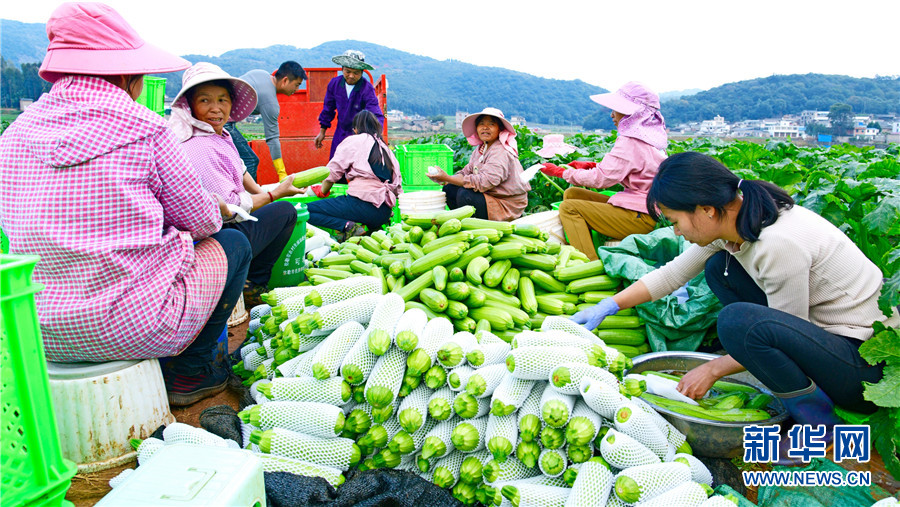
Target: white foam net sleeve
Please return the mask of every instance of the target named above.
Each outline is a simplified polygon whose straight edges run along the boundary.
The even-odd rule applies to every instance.
[[[594,342],[603,342],[598,337],[582,326],[572,321],[566,316],[547,316],[542,323],[541,331],[560,331]]]
[[[328,374],[327,377],[337,376],[339,372],[339,368],[344,358],[352,347],[357,343],[365,330],[363,326],[356,322],[353,321],[343,324],[331,333],[331,335],[322,342],[322,346],[318,348],[312,360],[313,368],[320,368]]]
[[[292,320],[301,314],[306,310],[307,306],[304,301],[305,296],[297,296],[286,299],[279,304],[284,307],[287,312],[287,319]]]
[[[273,401],[266,404],[258,406],[259,416],[259,427],[264,430],[278,427],[322,438],[327,438],[339,436],[340,432],[335,432],[338,421],[343,419],[343,413],[340,407],[324,403],[285,401]]]
[[[428,418],[419,429],[412,433],[410,433],[410,437],[412,438],[414,446],[414,450],[409,454],[414,455],[420,452],[426,437],[440,421]]]
[[[533,468],[528,467],[513,455],[501,463],[494,459],[489,463],[498,467],[499,471],[492,480],[487,474],[484,478],[486,484],[494,486],[500,483],[519,480],[542,474],[537,467]]]
[[[163,431],[163,439],[166,444],[181,443],[210,446],[213,447],[230,447],[225,439],[202,428],[194,427],[183,423],[175,422],[168,425]]]
[[[532,346],[512,349],[505,363],[509,368],[511,359],[514,363],[511,372],[513,376],[521,379],[546,381],[554,368],[558,365],[566,362],[589,363],[588,355],[582,350],[574,347],[550,347]]]
[[[323,340],[331,334],[331,331],[321,332],[317,330],[311,334],[296,333],[290,332],[291,346],[300,353],[312,350],[323,342]]]
[[[476,401],[477,405],[477,409],[474,415],[470,417],[466,417],[465,419],[469,419],[478,418],[487,415],[491,409],[491,400],[487,398],[475,398],[464,392],[460,392],[454,397],[452,405],[455,411],[457,397],[458,398],[463,397],[463,398],[470,397]]]
[[[504,364],[500,363],[490,365],[480,368],[472,373],[468,380],[471,381],[473,377],[478,377],[485,381],[485,388],[482,393],[475,395],[478,398],[485,398],[490,397],[503,380],[509,374]]]
[[[422,310],[418,308],[412,308],[405,311],[396,324],[392,338],[394,338],[396,345],[396,338],[399,333],[406,331],[413,333],[416,337],[421,338],[422,333],[428,321],[427,314]]]
[[[520,408],[535,386],[535,380],[521,379],[516,377],[511,374],[507,374],[492,394],[491,398],[492,402],[496,400],[506,405],[512,406]]]
[[[598,506],[605,506],[612,490],[614,476],[608,468],[599,462],[588,461],[582,464],[580,468],[569,497],[566,502],[566,507]]]
[[[443,457],[438,459],[431,467],[432,479],[439,469],[449,473],[453,478],[452,484],[444,488],[449,488],[456,484],[459,480],[460,474],[460,468],[464,459],[467,455],[461,452],[454,450]]]
[[[467,355],[473,352],[479,352],[483,358],[482,362],[476,365],[470,362],[470,365],[474,368],[483,368],[491,365],[498,364],[503,365],[506,357],[511,349],[508,343],[503,342],[499,343],[482,343],[475,346],[471,349]]]
[[[641,507],[669,507],[676,505],[687,507],[698,507],[704,503],[708,498],[705,490],[702,485],[696,482],[690,481],[681,484],[646,501],[641,502]]]
[[[544,475],[552,477],[558,477],[562,475],[566,468],[566,464],[568,460],[566,455],[562,449],[548,449],[544,448],[540,453],[538,461],[538,466],[540,470]],[[549,467],[555,464],[560,465],[557,470],[551,470]]]
[[[432,393],[428,401],[429,406],[433,400],[437,399],[441,399],[445,400],[448,406],[452,409],[455,396],[454,392],[446,385],[432,392]]]
[[[300,296],[304,296],[317,287],[318,286],[296,286],[292,287],[281,287],[275,288],[269,293],[274,293],[276,301],[279,304],[290,298]]]
[[[154,437],[150,437],[143,440],[137,450],[137,460],[139,465],[145,464],[148,460],[152,458],[159,449],[166,445],[166,442],[160,439]]]
[[[479,344],[483,345],[494,344],[500,344],[500,343],[509,345],[506,341],[489,331],[485,330],[478,330],[475,334],[477,340]]]
[[[429,355],[432,365],[436,364],[436,358],[437,352],[441,345],[452,337],[453,333],[453,326],[449,319],[442,317],[438,317],[428,321],[420,337],[419,343],[416,349],[421,349]]]
[[[272,401],[268,398],[258,390],[258,386],[265,384],[271,383],[271,379],[266,378],[255,381],[250,387],[249,391],[254,400],[257,404],[263,404]]]
[[[644,502],[681,484],[691,480],[691,472],[690,467],[678,462],[673,463],[662,463],[636,466],[621,470],[615,477],[614,483],[623,477],[627,477],[635,481],[640,491],[639,502]]]
[[[450,357],[454,360],[442,360],[440,354],[437,356],[439,363],[446,368],[453,368],[459,366],[465,365],[466,361],[465,354],[473,347],[477,345],[477,340],[472,333],[465,331],[461,331],[453,334],[449,339],[444,341],[439,348],[439,352],[443,349],[458,350],[462,355],[457,359],[455,354]]]
[[[264,472],[286,472],[298,475],[310,477],[320,477],[324,479],[335,488],[342,484],[344,480],[341,470],[337,468],[317,464],[287,457],[262,453],[256,455],[261,459],[262,467]]]
[[[509,443],[510,454],[515,453],[515,447],[518,440],[518,435],[517,414],[513,413],[508,415],[498,416],[492,414],[488,416],[488,421],[485,433],[485,440],[490,450],[497,449],[500,443]],[[491,442],[496,439],[497,442],[492,445]]]
[[[587,405],[582,398],[576,398],[576,400],[569,423],[571,424],[572,419],[579,418],[583,418],[590,422],[594,429],[593,435],[591,436],[591,440],[594,440],[603,424],[603,418]]]
[[[260,318],[254,318],[248,321],[248,327],[247,331],[248,335],[252,335],[256,330],[260,328],[263,324]],[[268,307],[268,305],[259,305],[264,306]]]
[[[552,427],[561,428],[565,426],[572,414],[575,405],[576,397],[559,393],[551,388],[546,388],[543,393],[540,402],[541,408],[541,412],[540,416],[543,423]],[[556,416],[549,421],[545,416],[551,413]]]
[[[345,470],[349,468],[355,453],[354,448],[355,444],[353,440],[340,437],[324,439],[303,434],[280,428],[271,429],[272,435],[269,453]]]
[[[312,368],[313,360],[316,354],[321,348],[321,342],[311,349],[297,356],[301,358],[295,365],[294,370],[294,377],[313,377]]]
[[[735,507],[735,503],[721,495],[713,495],[706,499],[699,507]],[[898,499],[891,497],[889,497],[875,503],[870,507],[896,507],[898,504]]]
[[[390,293],[382,296],[374,311],[368,327],[371,329],[376,329],[384,331],[393,338],[395,329],[405,310],[405,300],[399,295],[394,293]]]
[[[630,436],[643,444],[656,454],[660,459],[664,459],[669,451],[669,446],[667,438],[653,421],[650,415],[632,403],[629,403],[619,408],[614,421],[617,430]]]
[[[430,430],[425,436],[425,441],[430,437],[434,437],[443,442],[446,448],[446,452],[435,457],[443,457],[446,453],[455,449],[451,439],[452,431],[461,420],[458,416],[453,416],[445,421],[441,421]]]
[[[319,380],[313,377],[295,377],[293,378],[276,378],[272,380],[271,392],[274,400],[318,402],[340,406],[344,404],[343,393],[343,379],[339,377],[334,377],[324,380]]]
[[[398,348],[392,346],[386,353],[377,360],[372,370],[366,383],[365,392],[367,401],[369,398],[369,392],[374,387],[382,387],[390,391],[393,395],[392,401],[397,398],[405,374],[407,353]]]
[[[474,448],[469,450],[464,450],[457,448],[461,453],[470,453],[485,449],[485,437],[488,417],[483,415],[475,418],[461,420],[457,418],[458,422],[454,428],[467,425],[474,429],[478,436],[478,442]]]
[[[666,435],[670,444],[677,449],[686,441],[686,436],[673,425],[659,414],[651,405],[641,398],[632,397],[630,401],[641,408],[651,416],[664,435]]]
[[[249,310],[249,318],[252,320],[260,319],[262,317],[271,313],[271,306],[267,304],[261,304],[253,307]]]
[[[382,295],[382,282],[375,277],[369,276],[360,276],[337,280],[316,286],[312,289],[321,296],[321,302],[320,306],[335,304],[361,296],[366,295]]]
[[[257,369],[261,365],[262,365],[266,358],[263,354],[258,353],[258,349],[264,349],[261,345],[257,345],[255,348],[247,353],[243,360],[244,362],[244,369],[251,372]]]
[[[614,419],[616,412],[618,408],[628,403],[628,399],[621,395],[618,390],[612,388],[603,382],[587,377],[583,377],[580,384],[579,389],[582,397],[588,406],[603,417],[610,420]]]
[[[516,335],[512,343],[513,348],[532,346],[559,347],[576,347],[580,348],[595,345],[595,341],[589,340],[561,331],[536,331],[524,330]]]
[[[541,417],[541,401],[545,390],[548,384],[545,382],[535,382],[533,388],[517,412],[518,418],[520,420],[527,415],[533,415],[539,418]]]
[[[648,448],[628,435],[612,429],[610,429],[601,441],[600,446],[600,454],[613,466],[620,469],[625,469],[636,466],[660,463],[659,457]]]
[[[411,411],[418,414],[423,424],[428,416],[428,402],[434,391],[427,387],[424,382],[411,391],[409,395],[404,398],[400,403],[397,414],[398,418],[404,415],[404,412]]]
[[[564,505],[569,495],[571,490],[566,487],[549,486],[537,484],[520,483],[512,486],[518,490],[519,503],[519,507],[529,506],[538,507],[552,507]]]
[[[564,363],[554,368],[549,378],[550,387],[563,394],[578,395],[580,382],[585,376],[601,381],[614,388],[618,389],[619,382],[617,378],[605,368],[582,363]],[[562,385],[556,385],[559,371],[567,371],[569,375],[569,381]],[[567,370],[559,370],[564,367]]]
[[[465,391],[465,388],[470,377],[472,375],[477,371],[467,364],[461,364],[458,366],[454,367],[447,372],[447,382],[449,387],[455,392]],[[455,375],[454,379],[457,383],[455,387],[450,378]]]
[[[298,355],[286,361],[280,365],[275,368],[281,377],[293,377],[297,366],[302,360],[301,356],[299,353]]]
[[[250,441],[250,434],[255,431],[260,429],[248,423],[241,422],[242,448],[248,449],[251,444]]]
[[[352,321],[365,325],[369,323],[376,305],[381,298],[381,294],[367,294],[342,301],[322,307],[316,312],[319,317],[319,329],[324,330],[332,330],[337,328],[347,322]],[[351,278],[339,281],[353,280]]]
[[[707,467],[699,459],[692,455],[684,453],[678,453],[674,455],[673,459],[683,458],[687,460],[690,466],[692,478],[693,481],[711,486],[713,485],[713,476]]]
[[[133,473],[134,473],[135,469],[129,469],[131,468],[122,470],[118,475],[110,479],[108,483],[110,488],[114,489],[120,485]]]
[[[368,338],[369,330],[367,329],[348,352],[344,357],[340,366],[340,373],[346,379],[354,377],[359,373],[359,378],[353,378],[354,382],[347,381],[353,385],[359,385],[364,383],[368,378],[379,356],[372,354],[368,345]],[[354,367],[360,371],[351,370],[351,367]]]
[[[246,358],[251,352],[254,352],[260,348],[259,344],[255,342],[252,342],[241,346],[239,353],[243,362]],[[262,359],[259,359],[260,363],[261,363]]]

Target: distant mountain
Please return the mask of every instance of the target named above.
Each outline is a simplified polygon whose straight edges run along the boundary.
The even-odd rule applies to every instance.
[[[700,89],[686,89],[688,90],[671,91],[659,93],[659,97],[661,104],[672,100],[678,99],[685,96],[693,95],[704,90]]]
[[[778,118],[786,114],[796,114],[804,110],[828,110],[834,103],[847,103],[858,113],[875,114],[900,113],[900,78],[895,76],[879,78],[856,78],[840,75],[799,74],[795,75],[779,75],[727,84],[691,95],[668,101],[663,104],[661,110],[668,126],[711,119],[720,114],[728,123],[749,119]],[[584,120],[584,128],[608,128],[609,121],[606,113],[595,113]]]
[[[47,35],[44,23],[26,23],[10,20],[0,19],[0,47],[3,59],[16,66],[26,63],[42,62],[48,45]]]
[[[372,73],[376,80],[384,73],[388,80],[388,108],[425,115],[452,114],[458,110],[474,112],[489,106],[501,109],[507,117],[515,115],[524,117],[528,122],[550,124],[580,124],[586,113],[600,109],[588,96],[607,91],[579,80],[553,80],[495,67],[483,67],[452,60],[441,61],[361,41],[346,40],[327,42],[307,50],[283,44],[262,48],[232,50],[217,57],[193,54],[182,56],[191,62],[208,61],[218,65],[231,74],[238,76],[252,69],[274,70],[285,60],[295,60],[305,67],[333,67],[332,57],[350,49],[360,49],[377,69]],[[15,21],[2,20],[0,27],[0,44],[4,60],[17,64],[42,61],[47,45],[46,35],[43,23],[28,24]],[[181,73],[159,74],[167,79],[166,96],[175,96],[181,85]]]

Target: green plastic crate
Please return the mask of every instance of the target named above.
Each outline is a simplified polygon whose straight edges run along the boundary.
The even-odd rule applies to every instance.
[[[0,496],[4,505],[72,505],[63,498],[78,467],[62,456],[50,391],[45,357],[33,295],[44,287],[31,282],[31,276],[39,257],[26,255],[0,255],[0,311],[3,317],[0,323],[0,360],[3,366],[0,370],[0,404],[2,408],[2,449],[0,453]]]
[[[403,188],[410,187],[432,186],[436,183],[427,177],[427,170],[429,166],[438,166],[449,174],[453,174],[453,160],[454,152],[450,147],[444,144],[404,144],[396,146],[395,155],[399,162]]]
[[[9,252],[9,242],[8,237],[4,234],[2,229],[0,229],[0,254]]]
[[[152,111],[162,116],[165,116],[165,93],[166,79],[144,75],[143,89],[136,102],[147,107]]]

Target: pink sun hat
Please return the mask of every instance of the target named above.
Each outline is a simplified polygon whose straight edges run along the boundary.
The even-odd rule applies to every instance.
[[[68,74],[105,75],[139,75],[180,71],[190,67],[190,62],[145,42],[123,18],[113,8],[101,3],[71,2],[62,4],[51,15],[46,25],[49,44],[47,52],[39,71],[40,76],[51,83]]]
[[[611,93],[599,94],[590,96],[591,100],[622,114],[627,115],[633,114],[645,106],[658,110],[660,106],[659,98],[657,94],[647,88],[639,82],[632,81],[625,84],[615,92]]]
[[[185,106],[190,109],[186,95],[187,91],[196,86],[213,81],[222,80],[229,81],[233,87],[232,106],[229,121],[237,122],[246,118],[253,112],[257,105],[257,92],[248,82],[232,76],[216,65],[208,62],[197,62],[182,74],[182,88],[178,93],[173,101],[173,105],[183,101]]]
[[[534,152],[542,158],[548,159],[558,155],[567,155],[576,151],[575,147],[564,142],[564,136],[559,134],[550,134],[543,137],[543,148]]]

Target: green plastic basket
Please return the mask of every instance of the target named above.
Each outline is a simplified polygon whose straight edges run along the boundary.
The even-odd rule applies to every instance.
[[[152,111],[162,116],[165,116],[165,91],[166,79],[144,75],[143,89],[136,102],[147,107]]]
[[[63,498],[78,467],[62,456],[50,391],[45,358],[33,295],[44,287],[31,282],[31,275],[39,257],[24,255],[0,255],[0,309],[3,317],[0,323],[0,360],[3,366],[0,370],[0,404],[2,408],[2,449],[0,453],[0,496],[4,505],[72,505]]]
[[[403,144],[395,147],[395,155],[399,162],[403,187],[412,187],[433,186],[434,182],[427,177],[427,170],[429,166],[438,166],[449,174],[454,174],[453,161],[454,152],[450,147],[444,144]]]

